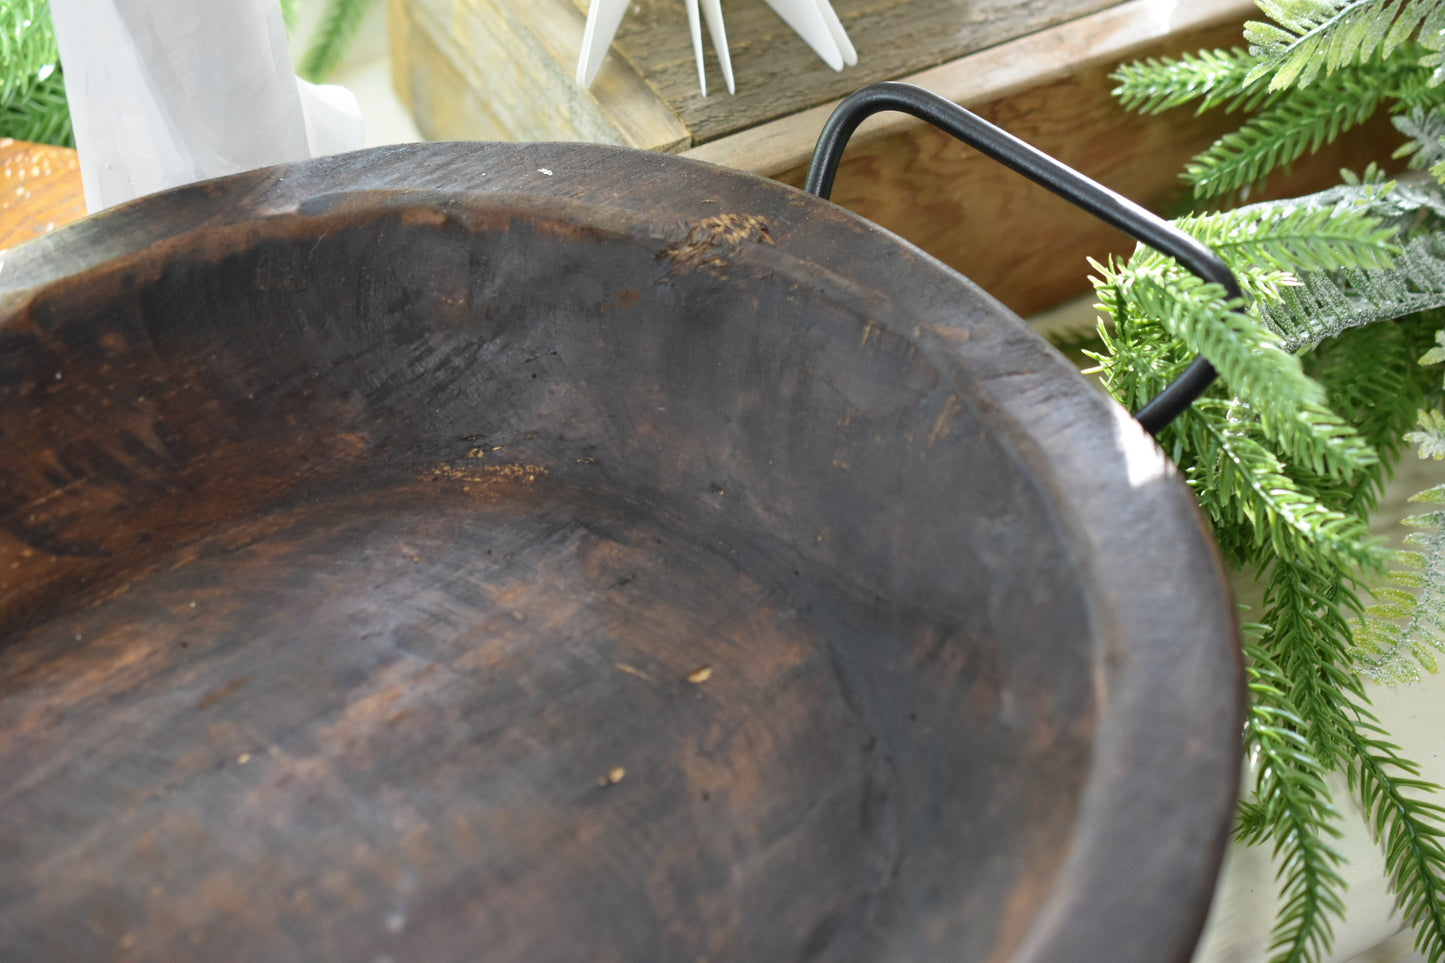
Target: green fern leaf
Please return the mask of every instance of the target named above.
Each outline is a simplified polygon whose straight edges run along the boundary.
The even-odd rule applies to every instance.
[[[1306,376],[1298,358],[1281,349],[1278,338],[1225,301],[1222,289],[1189,275],[1154,272],[1147,266],[1131,268],[1127,275],[1127,293],[1139,310],[1158,322],[1194,351],[1210,360],[1228,386],[1248,401],[1248,409],[1267,436],[1275,439],[1292,458],[1318,472],[1346,477],[1377,460],[1372,450],[1361,440],[1355,430],[1324,406],[1325,390]],[[1247,410],[1241,405],[1234,414]]]
[[[1368,187],[1352,192],[1333,190],[1327,195],[1264,203],[1213,214],[1187,216],[1174,222],[1176,226],[1205,243],[1233,269],[1242,273],[1254,267],[1296,273],[1346,269],[1387,269],[1400,249],[1392,243],[1399,229],[1369,208],[1368,199],[1378,192]]]
[[[1287,350],[1296,350],[1336,336],[1348,329],[1445,306],[1445,235],[1429,234],[1409,240],[1391,268],[1384,270],[1350,270],[1302,275],[1299,286],[1282,289],[1279,301],[1259,305],[1262,321],[1281,338]]]
[[[1436,652],[1445,652],[1445,512],[1438,511],[1406,518],[1403,523],[1422,530],[1412,534],[1407,543],[1421,550],[1397,552],[1395,563],[1401,567],[1390,574],[1395,587],[1376,590],[1376,601],[1355,628],[1360,669],[1377,680],[1391,684],[1418,681],[1420,668],[1432,673],[1438,669]],[[1414,496],[1413,501],[1429,501],[1445,492],[1445,485]]]
[[[1260,9],[1273,23],[1251,21],[1245,27],[1245,38],[1250,44],[1250,51],[1259,61],[1248,79],[1254,82],[1268,76],[1270,91],[1296,87],[1302,88],[1347,66],[1363,62],[1378,54],[1388,58],[1400,45],[1417,36],[1434,36],[1445,21],[1445,3],[1440,0],[1257,0]]]
[[[1321,492],[1324,501],[1337,510],[1366,517],[1376,508],[1388,474],[1387,467],[1398,459],[1406,446],[1402,436],[1415,425],[1417,410],[1424,405],[1429,376],[1412,363],[1432,324],[1424,318],[1399,323],[1370,325],[1351,330],[1301,355],[1308,373],[1326,387],[1329,408],[1358,429],[1359,435],[1380,457],[1380,462],[1332,493],[1324,493],[1331,481],[1327,477],[1301,478],[1301,482]]]
[[[1263,628],[1250,652],[1252,709],[1246,735],[1254,764],[1269,769],[1240,809],[1239,838],[1273,845],[1282,897],[1270,954],[1275,961],[1319,960],[1327,953],[1341,904],[1331,864],[1315,845],[1328,836],[1324,771],[1344,769],[1370,817],[1403,909],[1431,963],[1445,961],[1445,808],[1421,795],[1436,792],[1378,731],[1362,687],[1365,673],[1406,675],[1436,666],[1445,632],[1445,510],[1421,517],[1386,578],[1387,550],[1366,535],[1365,520],[1407,438],[1445,458],[1445,383],[1414,360],[1445,361],[1445,337],[1431,349],[1445,305],[1445,95],[1445,0],[1260,0],[1269,22],[1249,26],[1250,51],[1215,51],[1129,65],[1117,74],[1119,96],[1133,109],[1151,112],[1187,105],[1256,113],[1197,160],[1187,176],[1202,199],[1242,189],[1386,108],[1411,142],[1401,154],[1436,176],[1436,183],[1386,183],[1374,167],[1332,193],[1181,222],[1235,270],[1248,305],[1224,305],[1217,290],[1185,277],[1163,257],[1140,251],[1126,264],[1111,263],[1095,281],[1101,305],[1116,321],[1100,332],[1099,369],[1114,392],[1147,397],[1195,352],[1219,354],[1220,383],[1159,435],[1199,499],[1225,558],[1266,581]],[[1368,610],[1361,600],[1366,575],[1379,580]],[[1253,312],[1268,335],[1250,333],[1242,309]],[[1278,356],[1300,357],[1299,373],[1277,363]],[[1445,486],[1426,495],[1445,504]]]
[[[1439,109],[1429,110],[1417,105],[1409,113],[1391,118],[1393,125],[1409,139],[1395,151],[1393,156],[1397,159],[1408,158],[1410,167],[1416,169],[1429,169],[1438,182],[1445,172],[1436,173],[1445,161],[1445,116]]]
[[[1408,433],[1405,437],[1408,442],[1419,446],[1420,457],[1438,460],[1445,459],[1445,413],[1429,410],[1420,410],[1418,414],[1418,430]]]

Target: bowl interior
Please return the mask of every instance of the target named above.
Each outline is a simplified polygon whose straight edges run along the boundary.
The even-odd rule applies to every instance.
[[[182,956],[210,945],[260,959],[360,958],[673,960],[1015,958],[1037,942],[1071,863],[1086,853],[1091,793],[1116,760],[1101,749],[1135,639],[1121,629],[1110,569],[1047,449],[999,398],[1004,376],[980,377],[957,346],[987,352],[1021,337],[1002,308],[901,245],[874,243],[872,270],[899,274],[901,286],[872,287],[787,240],[807,218],[792,200],[701,216],[669,232],[621,211],[514,191],[483,197],[370,191],[330,197],[153,242],[26,295],[23,308],[0,320],[5,371],[0,430],[15,459],[3,490],[0,703],[0,932],[21,957]],[[937,320],[947,304],[972,326]]]

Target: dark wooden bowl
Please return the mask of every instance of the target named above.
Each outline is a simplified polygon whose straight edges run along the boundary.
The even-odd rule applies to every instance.
[[[1185,961],[1204,918],[1235,797],[1242,690],[1231,601],[1190,494],[1146,434],[1017,319],[956,273],[834,206],[767,181],[665,156],[573,145],[408,145],[249,174],[144,199],[3,255],[0,288],[0,952],[5,960],[1008,961]]]

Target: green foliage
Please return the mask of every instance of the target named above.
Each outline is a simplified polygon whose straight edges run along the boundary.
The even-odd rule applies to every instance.
[[[1154,58],[1120,67],[1111,77],[1119,82],[1113,93],[1126,108],[1145,114],[1155,114],[1197,102],[1196,114],[1220,107],[1227,112],[1257,109],[1272,99],[1266,84],[1249,78],[1259,60],[1243,48],[1205,50],[1175,58]]]
[[[1421,456],[1440,460],[1445,457],[1445,415],[1438,411],[1422,410],[1418,412],[1419,420],[1419,430],[1406,436],[1411,441],[1419,445]]]
[[[1194,160],[1184,175],[1200,203],[1227,199],[1383,110],[1411,141],[1397,154],[1434,179],[1392,182],[1373,170],[1320,194],[1183,218],[1177,224],[1212,247],[1236,272],[1246,299],[1237,304],[1152,251],[1094,266],[1096,291],[1109,322],[1101,325],[1097,358],[1106,386],[1136,410],[1200,352],[1221,372],[1215,388],[1159,435],[1195,492],[1227,560],[1266,585],[1260,622],[1246,648],[1251,700],[1245,735],[1255,776],[1240,810],[1239,838],[1272,847],[1282,900],[1270,954],[1275,962],[1325,958],[1344,906],[1338,856],[1331,847],[1338,819],[1323,776],[1342,771],[1366,813],[1419,949],[1433,963],[1445,959],[1445,809],[1370,713],[1364,678],[1403,681],[1434,668],[1445,634],[1445,510],[1417,515],[1404,552],[1391,553],[1368,535],[1368,524],[1394,460],[1413,442],[1425,456],[1445,457],[1445,384],[1425,364],[1445,361],[1445,60],[1445,0],[1259,0],[1269,21],[1249,24],[1248,46],[1126,65],[1115,74],[1122,103],[1148,114],[1184,107],[1240,113],[1240,126]],[[1445,503],[1445,485],[1420,497]]]
[[[1407,549],[1396,554],[1388,585],[1374,589],[1375,604],[1366,609],[1363,623],[1355,627],[1358,663],[1364,672],[1386,683],[1416,682],[1421,668],[1433,673],[1438,669],[1436,654],[1445,650],[1445,511],[1438,510],[1405,518],[1405,525],[1420,529],[1406,538]],[[1413,500],[1439,504],[1445,501],[1445,485],[1415,495]]]
[[[1259,62],[1251,74],[1251,79],[1268,78],[1270,90],[1306,86],[1349,65],[1361,63],[1378,54],[1388,60],[1400,46],[1415,37],[1432,38],[1445,28],[1445,2],[1434,0],[1257,0],[1257,6],[1273,22],[1252,22],[1246,25],[1245,37]]]
[[[299,17],[299,0],[281,0],[281,10],[284,23],[288,33],[293,33],[297,28]]]
[[[1200,199],[1214,198],[1258,182],[1277,169],[1334,141],[1342,132],[1368,121],[1385,102],[1409,105],[1423,98],[1428,87],[1429,70],[1416,64],[1372,61],[1339,69],[1307,86],[1286,90],[1262,102],[1263,107],[1235,131],[1224,136],[1187,166],[1185,178]]]
[[[1347,488],[1328,491],[1328,499],[1342,511],[1367,517],[1375,509],[1391,466],[1400,456],[1407,443],[1406,434],[1415,423],[1415,411],[1426,403],[1428,383],[1414,364],[1423,343],[1422,334],[1433,326],[1426,320],[1365,326],[1319,344],[1303,354],[1307,372],[1328,386],[1328,406],[1356,428],[1363,441],[1378,453],[1379,461],[1351,481]],[[1321,493],[1331,487],[1329,480],[1317,475],[1303,480]]]
[[[1410,239],[1392,269],[1378,271],[1344,270],[1334,274],[1304,275],[1299,286],[1283,293],[1279,302],[1265,309],[1266,322],[1277,330],[1289,330],[1292,343],[1302,347],[1339,334],[1345,329],[1400,317],[1445,306],[1445,237],[1431,236]]]
[[[1379,190],[1362,188],[1351,191],[1344,189],[1312,197],[1242,208],[1214,215],[1180,218],[1179,227],[1206,243],[1229,262],[1242,266],[1272,268],[1290,273],[1331,271],[1340,268],[1380,269],[1389,267],[1400,249],[1392,243],[1397,228],[1385,224],[1385,216],[1370,208]]]
[[[0,7],[0,137],[65,146],[74,146],[58,51],[50,18],[48,0],[9,0]]]
[[[1440,165],[1445,159],[1445,117],[1416,106],[1408,113],[1392,119],[1393,125],[1410,139],[1396,151],[1395,158],[1409,158],[1411,167],[1417,169],[1428,168],[1437,181],[1441,179]]]
[[[375,0],[328,0],[317,34],[308,47],[299,67],[299,74],[308,80],[317,81],[325,80],[341,63],[363,20]]]
[[[1438,896],[1445,888],[1445,808],[1424,798],[1440,793],[1439,787],[1419,777],[1419,766],[1401,756],[1399,747],[1382,737],[1384,732],[1372,715],[1365,712],[1348,734],[1352,740],[1348,772],[1351,787],[1361,801],[1370,824],[1385,853],[1386,870],[1397,893],[1405,921],[1416,930],[1415,948],[1432,963],[1445,959],[1445,901]]]
[[[1288,696],[1288,681],[1266,651],[1256,645],[1245,647],[1251,704],[1245,745],[1255,773],[1251,800],[1242,807],[1236,838],[1253,845],[1271,844],[1282,892],[1282,909],[1270,949],[1276,959],[1320,958],[1333,940],[1333,920],[1343,918],[1345,882],[1338,869],[1343,859],[1330,843],[1339,836],[1338,814],[1331,803],[1323,766],[1313,757],[1306,724]]]

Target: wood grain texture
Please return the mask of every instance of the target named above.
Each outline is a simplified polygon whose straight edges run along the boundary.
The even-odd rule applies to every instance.
[[[1196,119],[1186,111],[1145,118],[1122,111],[1111,95],[1110,73],[1124,60],[1239,43],[1243,20],[1257,11],[1249,0],[1209,0],[1161,14],[1157,3],[1132,0],[921,71],[907,78],[969,108],[1126,196],[1168,216],[1178,212],[1187,194],[1177,175],[1187,161],[1234,124],[1218,114]],[[1087,293],[1087,258],[1129,251],[1132,241],[1007,170],[909,118],[893,114],[865,123],[845,155],[832,199],[899,234],[974,279],[1016,312],[1033,313]],[[686,150],[688,157],[757,172],[800,186],[816,135],[835,104],[829,101]],[[1274,194],[1303,193],[1333,184],[1340,167],[1362,168],[1371,161],[1386,161],[1400,137],[1383,121],[1353,132],[1269,185]],[[424,70],[410,70],[408,84],[433,83],[438,107],[421,113],[433,119],[465,102],[473,85],[486,80],[444,79],[455,52]],[[577,136],[565,125],[546,126],[521,114],[492,128],[504,139]],[[406,32],[425,20],[426,13],[397,4],[393,21]],[[468,136],[479,110],[449,116],[448,136]],[[607,64],[625,77],[639,76],[615,55]],[[645,98],[624,97],[615,103],[648,103]]]
[[[587,4],[568,0],[392,0],[391,11],[397,86],[428,139],[583,140],[654,149],[677,149],[711,141],[840,97],[866,83],[903,76],[1116,5],[1120,0],[1029,0],[1023,4],[998,0],[842,0],[834,5],[859,50],[859,65],[835,74],[760,0],[731,5],[724,11],[739,91],[727,96],[712,53],[708,53],[712,97],[701,97],[683,5],[672,0],[647,0],[631,5],[598,80],[588,91],[573,80]]]
[[[736,95],[727,96],[713,55],[709,53],[710,97],[701,96],[683,3],[672,0],[643,0],[633,5],[620,27],[611,52],[632,66],[691,133],[693,144],[702,144],[842,96],[871,82],[901,77],[1110,7],[1120,0],[839,0],[833,5],[858,52],[859,64],[834,73],[762,0],[744,0],[725,7],[729,46],[738,83]],[[579,9],[585,14],[586,0],[577,0]]]
[[[0,431],[14,456],[0,461],[0,887],[0,938],[9,959],[461,959],[1185,961],[1202,924],[1236,794],[1242,685],[1232,610],[1217,559],[1187,489],[1146,435],[1025,326],[961,278],[842,210],[762,179],[665,155],[574,145],[407,145],[256,172],[142,199],[17,249],[0,276]]]
[[[619,62],[610,63],[600,74],[592,90],[584,90],[572,80],[583,27],[567,0],[529,0],[521,5],[507,0],[465,0],[429,5],[402,0],[390,0],[393,82],[424,136],[433,140],[578,140],[671,151],[687,146],[692,140],[684,124],[656,98],[640,76]]]
[[[1204,38],[1228,45],[1238,41],[1244,20],[1258,10],[1251,0],[1198,0],[1182,9],[1176,7],[1163,12],[1153,0],[1127,0],[1094,13],[900,78],[970,108],[1025,95],[1035,89],[1069,81],[1087,68],[1111,68],[1127,60],[1182,50]],[[786,117],[754,126],[742,133],[688,149],[688,157],[773,176],[807,163],[819,132],[839,100],[831,99]],[[855,138],[860,142],[901,132],[917,126],[917,120],[900,114],[883,114],[864,122]],[[1155,120],[1166,127],[1178,119],[1166,116]]]
[[[74,150],[0,138],[0,249],[11,247],[51,231],[85,215],[86,209],[77,155]]]
[[[1089,293],[1087,260],[1132,251],[1133,240],[1007,169],[920,122],[896,115],[861,130],[845,153],[831,199],[906,238],[956,268],[1021,315],[1032,313]],[[1240,24],[1230,19],[1131,50],[1110,43],[1109,56],[1076,62],[1067,75],[1036,87],[966,106],[1009,132],[1129,198],[1169,217],[1187,211],[1188,189],[1177,176],[1191,158],[1237,124],[1237,118],[1216,114],[1195,117],[1187,111],[1146,118],[1122,110],[1112,96],[1110,74],[1125,56],[1163,55],[1238,42]],[[1386,163],[1402,138],[1384,118],[1345,134],[1339,141],[1272,178],[1257,198],[1307,193],[1337,184],[1340,167],[1362,170],[1371,161]],[[765,172],[799,187],[807,174],[805,161]],[[803,138],[792,136],[792,146],[771,145],[775,162],[804,150]],[[706,146],[688,155],[723,162],[730,157]],[[728,147],[738,159],[750,150],[741,141]]]

